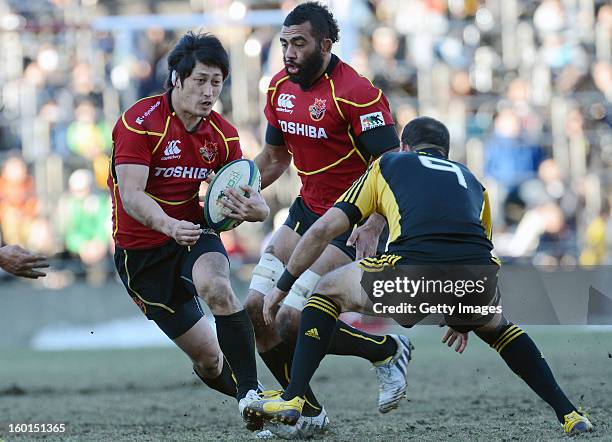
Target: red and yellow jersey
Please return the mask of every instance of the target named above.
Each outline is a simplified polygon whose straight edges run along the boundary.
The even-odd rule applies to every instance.
[[[237,130],[219,114],[212,111],[208,117],[202,120],[195,130],[188,132],[174,111],[168,94],[143,98],[121,115],[112,131],[113,147],[108,182],[113,204],[113,236],[117,245],[126,249],[153,248],[167,242],[170,238],[143,225],[125,212],[120,197],[115,167],[122,164],[136,164],[150,167],[145,192],[159,204],[166,214],[174,218],[201,224],[205,221],[197,198],[201,184],[211,172],[216,171],[229,162],[242,157]]]
[[[387,100],[380,89],[374,87],[368,79],[360,75],[350,66],[332,55],[332,59],[324,75],[308,88],[304,90],[297,84],[290,81],[284,70],[274,75],[268,88],[265,112],[269,125],[281,132],[286,147],[291,153],[302,184],[300,194],[307,206],[317,214],[323,214],[337,199],[366,169],[371,159],[371,150],[362,148],[356,139],[367,131],[383,126],[394,125]]]

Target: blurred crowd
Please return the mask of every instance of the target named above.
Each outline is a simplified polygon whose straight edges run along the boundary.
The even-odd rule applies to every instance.
[[[399,130],[416,115],[430,115],[447,123],[452,137],[451,158],[465,162],[486,184],[493,202],[494,236],[497,254],[509,260],[555,265],[612,263],[612,166],[612,7],[607,1],[547,0],[329,0],[329,5],[341,25],[341,41],[335,52],[386,92]],[[110,15],[184,13],[235,20],[233,27],[204,28],[219,35],[231,52],[233,69],[217,108],[238,126],[245,157],[253,158],[259,150],[265,125],[262,102],[270,77],[283,66],[277,35],[281,21],[255,26],[248,25],[249,11],[291,10],[297,1],[242,1],[141,2],[92,0],[51,0],[36,2],[0,1],[1,90],[0,131],[0,232],[3,243],[20,244],[60,258],[59,268],[94,282],[103,280],[111,271],[110,201],[105,186],[113,125],[121,112],[139,98],[162,91],[167,72],[164,58],[184,29],[165,29],[155,26],[105,27],[96,20]],[[299,189],[299,181],[292,171],[264,193],[275,215],[262,225],[244,225],[222,237],[235,263],[253,263],[274,227],[283,223],[283,213]]]

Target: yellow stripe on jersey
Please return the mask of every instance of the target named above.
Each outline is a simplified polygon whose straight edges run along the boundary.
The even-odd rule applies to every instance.
[[[159,147],[160,147],[161,143],[165,136],[167,132],[169,126],[170,120],[171,117],[169,115],[166,120],[166,122],[163,134],[162,134],[154,148],[152,152],[152,155],[154,155]]]
[[[226,150],[226,160],[228,159],[229,155],[229,151],[228,140],[220,129],[214,124],[212,120],[210,120],[210,123],[213,128],[220,134],[224,142]],[[238,137],[233,137],[236,138]]]
[[[369,166],[364,175],[357,180],[353,184],[337,201],[351,204],[357,207],[362,215],[362,220],[374,212],[378,212],[386,218],[389,227],[390,235],[389,240],[392,241],[398,238],[401,234],[401,227],[400,222],[401,216],[397,202],[394,195],[382,174],[380,168],[380,159],[377,159]]]
[[[118,217],[118,202],[117,195],[118,185],[114,178],[113,179],[113,184],[114,206],[114,212],[115,228],[112,235],[114,239],[115,238],[118,231],[119,218]]]
[[[287,76],[283,77],[277,81],[274,87],[270,88],[268,88],[268,90],[272,90],[274,91],[271,96],[270,99],[270,105],[273,106],[274,104],[274,98],[279,84],[285,81],[289,78],[288,74]]]
[[[356,145],[353,137],[351,134],[351,125],[349,124],[347,128],[347,134],[350,140],[353,147],[364,163],[366,165],[368,165],[368,163],[362,154],[359,150]]]
[[[173,206],[184,204],[190,201],[195,198],[199,196],[199,190],[195,192],[195,194],[188,199],[183,201],[170,201],[164,200],[153,195],[147,192],[144,193],[156,201],[169,205],[175,205]]]
[[[483,226],[485,230],[485,234],[490,241],[492,237],[492,226],[491,213],[488,194],[487,190],[483,190],[483,203],[480,215],[480,219]]]
[[[380,100],[382,96],[382,91],[383,90],[379,89],[378,94],[376,98],[369,102],[360,104],[361,103],[356,103],[346,99],[339,97],[336,98],[337,100],[355,107],[361,107],[359,108],[371,106]]]
[[[325,78],[329,80],[330,85],[332,94],[332,97],[334,101],[334,103],[341,117],[346,121],[346,119],[343,113],[342,112],[340,107],[337,101],[338,100],[335,94],[335,86],[333,80],[327,75],[329,74],[325,74]]]
[[[387,255],[385,254],[378,257],[365,258],[359,261],[358,266],[365,271],[370,272],[376,272],[384,270],[387,267],[394,267],[397,262],[401,259],[401,256],[395,255]]]
[[[348,154],[342,157],[336,161],[328,165],[316,170],[312,171],[304,171],[300,169],[294,165],[299,174],[307,176],[318,174],[326,171],[336,166],[354,154],[358,150],[355,148],[348,152]]]

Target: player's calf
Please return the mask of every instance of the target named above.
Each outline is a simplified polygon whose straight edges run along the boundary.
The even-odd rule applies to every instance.
[[[275,319],[275,325],[281,339],[288,345],[294,346],[296,341],[300,323],[301,311],[291,307],[283,305],[279,310]]]
[[[512,371],[525,381],[536,394],[553,408],[560,423],[564,426],[564,430],[569,432],[576,431],[591,431],[592,427],[589,422],[579,418],[580,414],[577,409],[570,401],[557,383],[551,370],[540,350],[527,334],[519,327],[509,322],[502,315],[496,315],[488,324],[475,330],[475,333],[497,351]]]

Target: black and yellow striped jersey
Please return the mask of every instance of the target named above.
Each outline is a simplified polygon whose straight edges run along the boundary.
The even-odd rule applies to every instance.
[[[491,240],[491,218],[487,192],[465,165],[445,159],[432,149],[425,152],[398,152],[386,153],[370,165],[368,169],[338,200],[335,205],[346,213],[351,223],[356,223],[376,211],[386,218],[390,230],[388,252],[421,262],[477,261],[490,258],[493,247]]]

